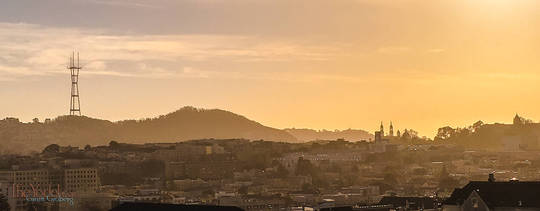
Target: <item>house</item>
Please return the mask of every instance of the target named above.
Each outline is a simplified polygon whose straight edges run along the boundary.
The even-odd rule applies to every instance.
[[[460,189],[455,189],[451,195],[443,204],[443,210],[452,211],[458,211],[473,210],[477,211],[488,210],[540,210],[540,182],[536,181],[534,182],[530,181],[524,182],[515,180],[498,182],[490,175],[490,181],[473,181],[468,183],[467,185]]]

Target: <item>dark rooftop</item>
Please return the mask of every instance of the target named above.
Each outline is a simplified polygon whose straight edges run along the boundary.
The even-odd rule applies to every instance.
[[[532,182],[510,181],[500,182],[478,181],[473,181],[460,189],[455,189],[451,196],[447,200],[443,201],[445,205],[460,205],[468,198],[472,191],[476,191],[487,205],[489,207],[516,207],[519,203],[523,207],[540,207],[540,182]]]

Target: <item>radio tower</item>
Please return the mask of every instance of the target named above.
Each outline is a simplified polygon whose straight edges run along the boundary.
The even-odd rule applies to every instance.
[[[74,51],[70,59],[70,63],[68,67],[66,67],[70,70],[71,74],[71,92],[70,111],[70,115],[81,115],[80,106],[79,92],[78,83],[79,70],[81,69],[79,61],[79,53],[77,53],[77,60],[75,60],[75,56]]]

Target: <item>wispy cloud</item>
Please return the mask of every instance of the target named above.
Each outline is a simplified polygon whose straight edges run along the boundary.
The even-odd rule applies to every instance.
[[[156,9],[157,8],[162,8],[159,6],[154,1],[154,4],[148,3],[153,1],[130,0],[80,0],[89,3],[105,5],[110,6],[129,7],[148,8]]]
[[[412,49],[411,48],[404,46],[384,46],[386,47],[381,47],[377,49],[377,52],[383,54],[400,54],[408,52]]]
[[[334,58],[339,52],[339,48],[328,46],[307,45],[290,42],[262,40],[256,37],[213,35],[117,35],[98,30],[93,30],[70,28],[54,28],[28,24],[22,24],[0,23],[0,74],[16,78],[28,76],[63,73],[71,50],[76,50],[82,53],[82,63],[85,69],[85,74],[92,75],[105,75],[121,77],[144,77],[153,78],[192,77],[205,78],[219,76],[219,72],[207,70],[193,65],[193,63],[204,63],[215,64],[220,62],[235,63],[280,62],[305,61],[322,61]]]

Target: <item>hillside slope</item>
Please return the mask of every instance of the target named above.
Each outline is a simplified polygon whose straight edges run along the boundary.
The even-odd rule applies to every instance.
[[[62,145],[83,146],[87,144],[94,145],[101,145],[113,140],[130,143],[165,142],[175,142],[196,139],[213,138],[217,139],[236,138],[242,138],[254,140],[262,139],[272,141],[283,141],[292,142],[297,141],[295,137],[282,130],[268,127],[239,115],[227,111],[216,109],[209,110],[190,107],[185,107],[174,112],[159,117],[140,120],[129,120],[114,122],[81,116],[61,116],[47,123],[22,123],[12,117],[0,121],[0,151],[11,152],[17,152],[33,150],[39,150],[48,145],[54,143]]]

